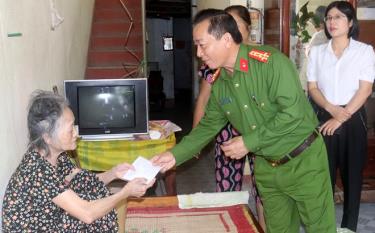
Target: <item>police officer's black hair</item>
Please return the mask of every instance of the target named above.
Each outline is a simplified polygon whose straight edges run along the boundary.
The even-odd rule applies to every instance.
[[[237,15],[246,23],[248,27],[251,25],[251,20],[250,16],[249,11],[245,6],[239,5],[233,5],[224,9],[224,11],[228,13],[233,12]]]
[[[332,8],[336,8],[342,13],[346,16],[349,22],[352,21],[352,25],[349,30],[348,34],[348,38],[352,37],[353,39],[357,39],[359,35],[359,26],[356,14],[356,12],[351,3],[344,1],[334,1],[328,5],[325,13],[325,17],[326,19],[328,13]],[[324,27],[325,33],[328,39],[331,39],[332,37],[329,33],[327,29],[327,25],[325,22]]]
[[[227,13],[223,10],[209,8],[199,11],[196,15],[193,20],[193,27],[200,23],[206,20],[209,20],[209,26],[207,32],[212,35],[217,39],[221,39],[224,34],[228,32],[232,37],[233,41],[239,45],[242,41],[242,36],[234,19],[231,15]]]

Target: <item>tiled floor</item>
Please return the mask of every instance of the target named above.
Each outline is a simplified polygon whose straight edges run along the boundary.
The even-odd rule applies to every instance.
[[[177,190],[178,194],[186,194],[200,192],[215,192],[214,169],[212,146],[209,145],[203,150],[199,159],[193,159],[177,168]],[[167,119],[172,121],[182,127],[183,131],[176,134],[178,140],[190,131],[192,119],[192,109],[190,103],[186,100],[189,98],[183,98],[181,102],[177,102],[174,104],[175,108],[167,108],[162,111],[151,113],[150,118],[153,119]],[[362,203],[361,206],[357,233],[358,232],[363,233],[375,233],[375,203]],[[337,227],[340,225],[342,214],[342,205],[337,203],[336,208]],[[254,202],[252,198],[250,198],[249,205],[253,212],[255,214]],[[248,190],[250,188],[245,185],[244,190]]]

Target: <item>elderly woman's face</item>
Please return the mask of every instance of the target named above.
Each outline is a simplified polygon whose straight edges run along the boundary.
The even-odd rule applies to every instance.
[[[78,136],[77,131],[74,126],[74,116],[72,112],[69,108],[65,108],[62,115],[58,121],[57,124],[58,124],[56,130],[52,139],[52,143],[50,145],[51,149],[59,153],[70,150],[74,150],[76,148],[76,144],[77,136]]]

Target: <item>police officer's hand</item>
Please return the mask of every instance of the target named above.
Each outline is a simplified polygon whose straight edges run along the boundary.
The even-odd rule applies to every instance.
[[[234,137],[234,138],[225,142],[220,146],[226,156],[231,158],[232,159],[240,159],[244,157],[245,155],[249,153],[249,151],[244,144],[242,136],[237,136],[239,137]]]
[[[153,157],[150,161],[156,166],[160,166],[161,168],[161,172],[165,172],[170,169],[174,166],[176,162],[175,158],[171,152],[167,151]]]

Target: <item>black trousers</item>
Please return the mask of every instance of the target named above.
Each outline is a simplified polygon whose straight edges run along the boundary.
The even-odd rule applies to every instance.
[[[330,136],[324,136],[328,155],[329,164],[333,193],[336,180],[336,172],[338,168],[340,169],[341,179],[343,183],[344,191],[344,199],[343,216],[341,224],[341,227],[350,229],[355,232],[357,227],[363,178],[362,174],[367,156],[367,142],[366,111],[362,106],[348,121],[344,122],[334,135]],[[323,123],[329,119],[332,118],[329,113],[319,108],[317,116],[321,123]]]

